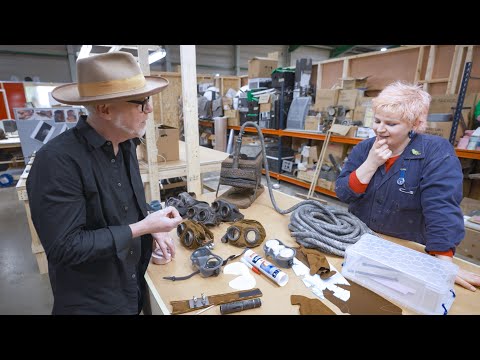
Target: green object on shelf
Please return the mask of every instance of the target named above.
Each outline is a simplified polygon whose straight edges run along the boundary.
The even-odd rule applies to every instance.
[[[281,67],[274,69],[272,72],[272,74],[278,72],[280,73],[289,72],[295,73],[295,67]]]
[[[260,99],[252,95],[253,90],[248,90],[247,93],[247,100],[250,101],[254,101],[258,102],[259,100]]]
[[[476,106],[475,108],[474,115],[474,119],[477,119],[475,120],[480,121],[480,101],[479,101]]]

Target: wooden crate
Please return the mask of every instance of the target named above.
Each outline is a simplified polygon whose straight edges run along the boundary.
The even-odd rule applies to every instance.
[[[182,91],[181,74],[176,72],[160,72],[152,71],[151,76],[160,76],[166,78],[169,82],[169,86],[160,93],[153,95],[153,111],[155,124],[162,124],[178,128],[180,127],[180,119]],[[214,75],[197,74],[197,84],[209,82],[214,83]]]

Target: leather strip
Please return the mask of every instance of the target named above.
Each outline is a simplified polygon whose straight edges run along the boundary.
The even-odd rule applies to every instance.
[[[170,303],[173,309],[171,314],[180,314],[193,311],[207,307],[213,305],[211,304],[218,305],[228,303],[242,299],[249,299],[259,297],[263,295],[260,289],[256,288],[250,290],[244,291],[239,291],[227,293],[208,296],[208,305],[199,306],[194,308],[190,308],[189,301],[191,300],[171,301]]]
[[[83,97],[89,97],[123,92],[128,91],[139,89],[145,87],[146,81],[142,73],[137,75],[129,78],[124,79],[104,81],[100,82],[84,83],[79,83],[78,86],[79,95]]]

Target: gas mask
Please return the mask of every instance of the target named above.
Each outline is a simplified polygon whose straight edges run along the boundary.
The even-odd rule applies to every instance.
[[[166,201],[166,206],[172,206],[176,208],[181,216],[185,218],[188,208],[189,208],[200,202],[193,197],[187,192],[181,192],[176,198],[174,197],[169,197]]]
[[[218,220],[225,222],[233,222],[241,220],[244,218],[244,215],[240,213],[238,208],[236,205],[232,204],[227,201],[219,199],[211,203],[212,208],[215,212]]]
[[[219,222],[216,215],[214,211],[207,202],[198,202],[198,203],[188,208],[186,215],[188,219],[194,220],[205,225],[209,225],[214,226],[218,224]]]
[[[182,245],[189,249],[193,250],[203,246],[213,246],[214,236],[212,232],[202,224],[196,222],[192,220],[186,220],[177,226],[177,234],[179,238]]]
[[[238,247],[246,247],[250,248],[255,247],[261,244],[265,238],[266,232],[262,224],[255,220],[248,220],[244,220],[238,221],[233,224],[228,228],[226,233],[221,239],[222,242],[225,243],[229,242],[231,244]]]

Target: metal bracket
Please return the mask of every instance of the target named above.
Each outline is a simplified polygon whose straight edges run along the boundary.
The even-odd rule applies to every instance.
[[[192,309],[204,307],[210,305],[209,299],[202,293],[200,298],[193,296],[193,298],[189,300],[189,305],[190,309]]]

